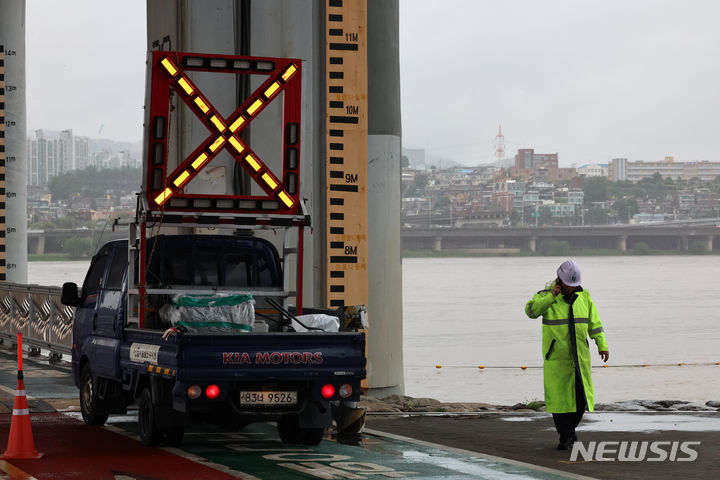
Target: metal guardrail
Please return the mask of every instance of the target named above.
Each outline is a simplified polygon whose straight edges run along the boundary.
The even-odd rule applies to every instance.
[[[23,343],[34,349],[44,349],[49,350],[51,359],[62,355],[71,353],[72,339],[72,330],[74,307],[66,306],[60,303],[61,287],[54,287],[0,282],[0,339],[8,339],[12,345],[16,343],[17,332],[23,333]]]

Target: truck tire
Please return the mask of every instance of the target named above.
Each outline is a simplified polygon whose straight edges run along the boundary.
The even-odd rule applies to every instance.
[[[300,429],[301,433],[301,443],[305,445],[318,445],[322,440],[324,436],[325,432],[325,428],[303,428],[305,429]]]
[[[298,444],[302,442],[301,430],[299,426],[297,414],[284,414],[278,421],[278,432],[282,442],[288,444]]]
[[[185,427],[173,427],[165,430],[165,434],[164,443],[169,446],[175,447],[179,447],[182,443],[184,435]]]
[[[325,433],[325,428],[301,428],[299,425],[299,419],[297,414],[287,414],[282,416],[278,422],[278,429],[280,437],[283,443],[292,444],[317,445],[321,442]]]
[[[141,442],[147,446],[157,446],[161,441],[163,432],[160,429],[157,424],[154,405],[153,406],[151,392],[148,388],[144,388],[141,393],[138,399],[139,412],[138,415],[138,429]]]
[[[89,364],[85,364],[81,371],[80,392],[80,406],[83,419],[86,424],[97,426],[103,425],[107,420],[109,415],[104,407],[104,402],[98,398],[98,394],[95,382],[92,375]]]

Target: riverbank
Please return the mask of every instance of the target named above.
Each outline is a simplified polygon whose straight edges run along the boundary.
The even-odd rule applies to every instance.
[[[44,261],[53,262],[76,261],[79,259],[71,259],[68,254],[62,253],[51,253],[47,254],[28,254],[28,262],[37,262]]]
[[[534,412],[545,412],[545,402],[537,400],[517,403],[513,405],[500,405],[477,402],[442,402],[436,399],[428,398],[415,398],[408,396],[393,395],[380,399],[366,396],[362,396],[358,406],[364,408],[370,413],[456,413],[511,412],[521,413]],[[720,401],[708,401],[704,404],[694,402],[678,400],[631,400],[622,402],[595,405],[595,411],[636,412],[720,412]]]

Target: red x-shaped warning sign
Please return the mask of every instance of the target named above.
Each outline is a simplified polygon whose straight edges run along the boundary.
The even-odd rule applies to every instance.
[[[292,59],[205,55],[177,52],[152,52],[152,76],[149,119],[145,122],[148,133],[147,173],[144,183],[149,210],[231,212],[297,213],[300,209],[298,198],[299,190],[301,61]],[[228,151],[264,191],[268,196],[234,195],[201,195],[184,193],[183,189],[222,150]],[[188,76],[187,71],[201,71],[250,75],[264,75],[268,78],[229,117],[224,118]],[[282,173],[277,176],[240,137],[240,133],[272,100],[283,97]],[[168,175],[167,158],[171,92],[175,92],[208,129],[211,134]]]

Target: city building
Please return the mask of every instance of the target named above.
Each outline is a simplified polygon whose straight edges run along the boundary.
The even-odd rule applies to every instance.
[[[533,149],[519,149],[515,157],[515,168],[520,169],[531,169],[536,170],[542,168],[558,168],[558,153],[550,154],[543,154],[535,153]]]
[[[689,180],[693,178],[697,178],[704,181],[709,181],[714,179],[720,175],[720,162],[701,161],[691,162],[675,162],[674,157],[670,156],[666,156],[663,161],[657,162],[635,161],[629,161],[624,158],[617,158],[613,159],[608,166],[608,178],[613,181],[622,180],[629,180],[634,182],[658,174],[665,178]]]
[[[75,157],[75,144],[72,129],[68,129],[60,132],[59,139],[58,174],[62,174],[77,169],[77,163]]]
[[[73,140],[74,151],[75,161],[73,162],[76,166],[77,169],[82,170],[86,169],[90,165],[89,145],[89,141],[88,137],[75,136]]]
[[[556,203],[554,204],[549,204],[544,206],[550,209],[552,217],[571,217],[575,215],[575,204],[570,204]]]
[[[608,171],[607,175],[610,180],[615,181],[623,181],[627,180],[627,158],[613,158],[608,165]]]
[[[128,143],[103,142],[109,147],[99,151],[91,151],[91,142],[88,137],[80,136],[74,136],[71,128],[60,132],[36,130],[27,138],[27,158],[26,177],[28,186],[43,189],[47,187],[50,178],[77,170],[83,170],[93,166],[99,169],[130,167],[139,167],[139,162],[129,149],[117,149],[121,146],[125,147]]]
[[[584,190],[578,190],[572,189],[568,191],[568,204],[572,204],[582,206],[584,199]]]
[[[36,130],[27,141],[27,150],[28,160],[26,168],[27,185],[33,187],[44,187],[48,184],[49,178],[57,175],[59,161],[58,156],[59,144],[57,139],[48,138],[42,130]]]
[[[588,164],[577,168],[577,174],[587,177],[608,177],[608,164]]]
[[[546,181],[550,182],[555,181],[569,180],[577,175],[576,168],[558,168],[558,153],[548,154],[543,154],[535,153],[534,149],[519,149],[515,157],[515,165],[510,169],[509,173],[512,178],[522,181]]]

